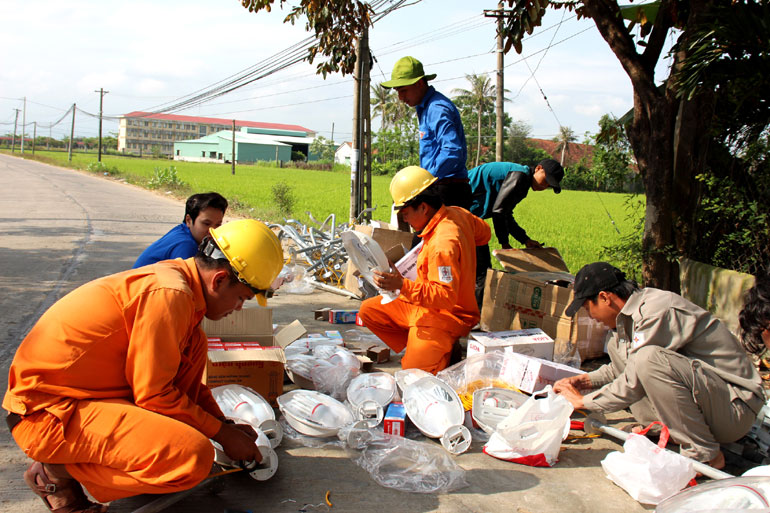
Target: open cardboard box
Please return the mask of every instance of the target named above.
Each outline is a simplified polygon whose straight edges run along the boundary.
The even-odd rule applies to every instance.
[[[259,307],[254,300],[253,304],[246,303],[243,308],[218,321],[203,320],[202,327],[208,336],[218,338],[225,342],[258,342],[260,347],[235,350],[210,350],[203,380],[211,388],[227,384],[240,384],[255,390],[275,407],[277,397],[283,393],[285,357],[283,348],[306,333],[304,326],[296,320],[273,335],[272,309]]]
[[[554,354],[559,355],[576,346],[582,360],[600,357],[604,354],[607,327],[593,320],[582,309],[573,317],[566,316],[565,311],[572,299],[574,276],[564,272],[529,272],[513,273],[489,269],[487,273],[480,325],[483,331],[497,331],[533,328],[540,328],[554,340]]]
[[[492,252],[501,264],[504,270],[510,272],[534,272],[539,271],[570,272],[557,249],[552,247],[546,248],[499,249]]]

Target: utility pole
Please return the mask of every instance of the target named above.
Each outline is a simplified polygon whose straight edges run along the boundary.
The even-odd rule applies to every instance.
[[[369,191],[369,204],[371,200],[370,158],[365,157],[370,145],[369,122],[369,70],[371,58],[368,45],[368,28],[365,24],[356,48],[356,61],[354,75],[354,111],[352,144],[351,177],[350,224],[354,223],[358,215],[363,209],[364,189]]]
[[[35,152],[35,148],[36,132],[36,121],[32,123],[34,128],[33,131],[32,150],[32,154],[34,157]]]
[[[15,153],[15,143],[16,139],[17,127],[18,117],[20,109],[16,108],[18,109],[13,109],[15,110],[15,114],[14,129],[12,141],[12,153]]]
[[[72,162],[72,154],[74,143],[74,133],[75,119],[76,105],[77,104],[73,103],[72,110],[72,115],[71,130],[69,142],[68,157],[68,161]]]
[[[102,128],[103,106],[103,96],[110,91],[105,91],[101,87],[99,91],[93,91],[100,93],[99,121],[98,142],[98,162],[101,162],[102,150]],[[74,119],[74,111],[73,113],[73,121]]]
[[[232,149],[231,166],[232,164],[231,173],[233,175],[235,175],[235,164],[236,150],[235,133],[236,125],[236,121],[234,118],[232,121]]]
[[[497,10],[484,10],[485,17],[497,17],[497,61],[496,84],[496,161],[500,163],[503,159],[503,154],[504,110],[503,104],[504,100],[504,69],[503,22],[505,14],[502,1],[499,1]]]
[[[366,51],[363,56],[363,78],[361,86],[362,104],[362,131],[364,142],[364,152],[362,156],[363,169],[362,170],[362,196],[363,202],[360,206],[359,213],[372,206],[371,156],[371,125],[370,102],[370,72],[372,63],[372,59],[368,44],[368,30],[365,25],[364,32],[366,39]],[[371,212],[367,212],[363,218],[368,221],[371,220]]]
[[[22,155],[24,152],[25,140],[25,136],[26,114],[26,97],[24,97],[23,100],[23,111],[22,116],[23,118],[22,123],[21,146],[21,151]]]

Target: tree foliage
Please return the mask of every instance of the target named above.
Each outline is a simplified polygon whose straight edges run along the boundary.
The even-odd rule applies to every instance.
[[[309,146],[309,153],[317,157],[321,161],[328,161],[330,162],[334,160],[336,148],[332,142],[322,136],[317,136]]]
[[[370,26],[372,11],[370,5],[359,0],[301,0],[291,7],[284,21],[294,24],[304,16],[306,30],[314,34],[318,42],[308,48],[307,60],[312,64],[319,54],[327,58],[316,66],[316,71],[324,76],[333,72],[340,72],[344,75],[353,72],[356,58],[355,51],[351,51],[356,45],[356,40],[365,26]],[[271,11],[276,0],[241,0],[242,5],[251,12]],[[279,0],[278,4],[282,9],[287,0]]]
[[[476,119],[476,134],[477,138],[476,147],[476,154],[474,166],[478,166],[481,154],[482,120],[485,113],[494,111],[497,91],[495,86],[487,75],[482,75],[470,74],[465,76],[470,85],[469,89],[457,88],[453,90],[456,102],[460,107],[461,112],[465,110],[464,114],[473,113]],[[504,101],[510,101],[505,98]]]

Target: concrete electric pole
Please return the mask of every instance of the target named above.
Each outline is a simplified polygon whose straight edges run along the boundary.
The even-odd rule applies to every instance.
[[[105,91],[101,87],[99,91],[93,91],[100,93],[99,121],[98,142],[98,162],[101,162],[102,150],[102,128],[103,106],[103,96],[110,91]],[[73,114],[73,124],[74,122],[74,112]]]

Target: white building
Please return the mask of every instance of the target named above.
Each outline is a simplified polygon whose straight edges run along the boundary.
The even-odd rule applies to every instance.
[[[352,155],[353,155],[352,142],[343,142],[335,151],[335,162],[341,164],[351,165]]]

